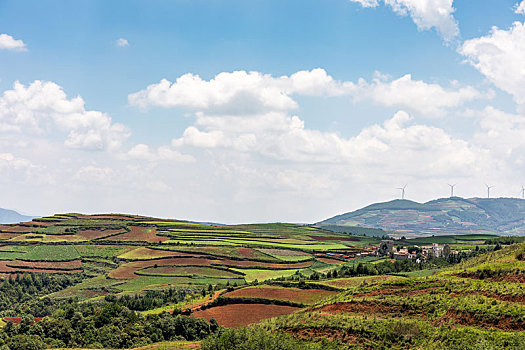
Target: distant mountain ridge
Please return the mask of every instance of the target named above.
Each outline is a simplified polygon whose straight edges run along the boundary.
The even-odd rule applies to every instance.
[[[432,234],[436,235],[455,234],[488,234],[511,235],[525,235],[525,200],[513,198],[473,198],[467,199],[459,197],[451,197],[434,200],[424,203],[420,203],[408,200],[397,200],[381,203],[376,203],[355,211],[335,216],[316,224],[316,226],[330,225],[370,227],[415,234]]]
[[[36,217],[23,215],[13,210],[5,209],[0,208],[0,224],[7,224],[23,222],[32,220],[32,219]]]

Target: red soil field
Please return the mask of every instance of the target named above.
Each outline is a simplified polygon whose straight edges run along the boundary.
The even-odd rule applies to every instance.
[[[44,269],[51,269],[76,270],[81,269],[83,263],[79,260],[59,262],[55,262],[25,261],[21,261],[17,260],[15,261],[7,262],[6,266],[15,268],[19,268]]]
[[[337,265],[340,264],[344,264],[345,262],[340,260],[327,258],[317,258],[318,261],[328,264],[333,264]]]
[[[220,306],[194,312],[192,316],[210,320],[212,317],[216,319],[219,325],[230,328],[235,328],[252,324],[268,318],[289,314],[299,310],[299,308],[287,306],[270,305],[260,304],[232,304],[230,305]]]
[[[130,226],[131,231],[115,236],[109,237],[102,240],[121,241],[143,241],[156,243],[159,242],[163,242],[169,240],[169,237],[161,236],[156,235],[157,231],[155,227]]]
[[[125,233],[125,231],[119,230],[79,230],[77,234],[75,235],[89,240],[100,238],[103,237],[110,235],[116,234],[120,232]]]
[[[20,267],[20,268],[16,267],[16,268],[8,266],[6,266],[14,263],[16,262],[10,261],[0,261],[0,273],[10,273],[12,274],[20,272],[35,272],[35,268],[24,268]],[[81,269],[77,269],[63,270],[62,269],[58,270],[53,270],[42,268],[44,269],[38,269],[38,272],[53,273],[74,273],[83,271]],[[52,263],[54,264],[58,267],[57,263]]]
[[[27,223],[27,224],[35,226],[39,226],[43,227],[52,226],[57,224],[57,221],[42,221],[34,220],[32,221]]]
[[[269,287],[259,288],[245,288],[236,290],[222,295],[225,297],[236,297],[259,298],[290,301],[298,303],[311,304],[333,295],[338,294],[338,292],[314,289],[307,290],[303,290],[295,288],[275,288]]]
[[[256,257],[257,255],[256,251],[254,249],[250,248],[239,248],[239,254],[243,257]]]
[[[0,232],[0,240],[7,240],[11,239],[20,235],[20,233],[12,233]]]
[[[334,237],[316,236],[309,236],[309,237],[319,241],[359,241],[359,240],[355,238],[343,237]]]
[[[24,233],[30,232],[36,229],[35,227],[19,226],[8,226],[2,225],[0,228],[3,232],[7,232]]]
[[[20,324],[21,322],[21,317],[5,317],[4,316],[3,321],[6,322],[6,323],[10,321],[11,322],[14,324]],[[44,318],[42,317],[34,317],[34,323],[41,321]],[[33,324],[32,322],[31,324]]]
[[[247,268],[251,267],[264,269],[265,268],[275,268],[290,269],[305,268],[311,266],[312,262],[308,261],[303,263],[285,264],[266,263],[253,261],[239,261],[235,260],[214,258],[210,257],[204,258],[197,258],[194,253],[192,257],[184,257],[157,259],[142,261],[133,261],[122,265],[115,270],[110,272],[109,277],[119,279],[129,279],[139,277],[133,273],[140,269],[156,265],[161,266],[193,265],[198,266],[208,266],[212,265],[230,267]]]

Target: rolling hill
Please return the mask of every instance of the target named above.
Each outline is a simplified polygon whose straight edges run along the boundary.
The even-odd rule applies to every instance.
[[[408,200],[395,200],[388,202],[373,204],[358,210],[333,217],[318,223],[314,226],[320,227],[337,225],[344,227],[352,226],[369,227],[409,234],[444,235],[453,234],[487,234],[510,235],[525,235],[525,200],[513,198],[496,198],[492,199],[476,198],[465,199],[457,197],[439,199],[423,203],[419,203]]]

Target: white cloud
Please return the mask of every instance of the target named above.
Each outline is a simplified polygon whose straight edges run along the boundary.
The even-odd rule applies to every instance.
[[[399,112],[381,126],[376,125],[363,129],[357,136],[347,139],[333,133],[305,128],[305,123],[300,118],[281,113],[248,117],[242,122],[240,117],[209,116],[199,115],[194,126],[188,127],[182,137],[173,141],[174,147],[196,147],[220,151],[226,149],[260,155],[269,160],[284,160],[294,163],[310,162],[317,163],[351,164],[356,168],[369,166],[374,167],[391,167],[393,172],[403,169],[415,173],[443,173],[451,169],[466,172],[475,160],[475,154],[466,141],[452,139],[443,129],[422,125],[409,125],[412,119],[406,112]]]
[[[489,98],[492,96],[492,92],[483,93],[470,86],[460,87],[454,86],[454,88],[446,89],[437,84],[429,84],[419,80],[413,80],[411,75],[409,74],[395,80],[389,81],[384,77],[377,75],[370,84],[361,78],[353,96],[358,99],[370,98],[383,105],[393,107],[410,110],[428,116],[434,116],[443,114],[445,109],[459,106],[474,99]],[[452,85],[458,85],[454,81]]]
[[[57,129],[67,134],[64,144],[68,147],[91,150],[116,150],[129,135],[129,131],[124,125],[112,122],[111,118],[106,114],[98,111],[85,110],[83,99],[78,96],[69,100],[61,87],[52,82],[36,81],[27,86],[16,81],[12,90],[6,90],[0,100],[0,131],[7,132],[46,134],[51,133]]]
[[[485,93],[482,93],[472,87],[456,87],[446,89],[436,84],[430,84],[412,79],[411,75],[406,75],[396,80],[390,81],[384,77],[377,76],[371,84],[362,79],[356,83],[348,81],[337,81],[327,74],[325,70],[319,68],[309,71],[300,71],[288,76],[275,77],[257,72],[235,71],[231,73],[225,72],[219,74],[208,82],[193,74],[186,74],[178,78],[174,84],[164,78],[160,83],[150,85],[145,89],[128,96],[129,104],[144,108],[149,106],[174,107],[181,107],[216,115],[256,115],[271,112],[283,112],[296,109],[298,104],[292,97],[296,95],[309,96],[324,96],[328,97],[351,96],[358,100],[369,98],[383,105],[407,109],[421,113],[436,115],[442,113],[445,108],[456,107],[473,99],[491,97]]]
[[[474,142],[489,150],[494,159],[504,160],[511,167],[522,172],[525,171],[525,116],[516,114],[512,114],[506,113],[491,106],[488,106],[482,111],[478,113],[481,130],[476,133],[474,137]]]
[[[367,7],[376,7],[379,5],[378,0],[348,0],[351,2],[358,3],[362,5],[360,6]]]
[[[458,25],[453,16],[455,10],[453,6],[453,0],[382,0],[385,4],[390,6],[397,14],[405,16],[409,14],[419,30],[428,30],[435,28],[438,32],[445,40],[449,41],[456,37],[459,33]],[[349,1],[359,3],[364,7],[377,7],[379,4],[379,0],[351,0]]]
[[[459,33],[458,25],[453,16],[455,10],[453,7],[453,0],[384,0],[386,4],[390,5],[396,13],[403,15],[409,14],[417,26],[419,30],[428,30],[434,27],[445,40],[450,40],[457,36]]]
[[[119,47],[128,47],[130,45],[127,39],[122,38],[118,38],[120,39],[116,40],[116,45]]]
[[[5,34],[0,34],[0,49],[2,49],[14,51],[27,51],[27,48],[25,43],[21,40],[17,40],[12,37],[12,36]]]
[[[494,27],[491,31],[489,35],[465,41],[459,51],[463,55],[467,58],[468,62],[484,75],[496,86],[502,90],[512,95],[515,101],[521,105],[525,105],[525,23],[515,22],[509,30],[504,30]]]
[[[181,154],[181,153],[166,146],[160,147],[153,151],[148,145],[144,144],[138,144],[126,153],[129,158],[135,159],[151,161],[157,161],[172,160],[180,162],[194,162],[195,160],[194,156]]]
[[[84,166],[77,170],[74,176],[75,179],[84,182],[88,182],[88,183],[92,182],[105,183],[109,181],[115,180],[117,177],[116,171],[111,168],[107,167],[102,168],[91,165],[87,165],[89,166]]]
[[[38,167],[33,164],[30,160],[20,157],[16,156],[11,153],[0,153],[0,172],[2,175],[0,178],[0,182],[4,182],[10,184],[26,181],[28,177],[35,173]]]
[[[167,107],[180,107],[201,110],[213,111],[214,113],[247,114],[269,109],[276,110],[286,110],[296,108],[297,104],[280,89],[275,79],[270,76],[255,72],[236,71],[231,73],[220,73],[213,79],[209,81],[202,80],[198,75],[186,74],[178,78],[174,84],[164,78],[160,83],[151,85],[145,90],[129,95],[130,104],[145,108],[149,105]]]
[[[356,165],[365,169],[369,167],[380,169],[385,173],[395,174],[404,173],[414,177],[427,177],[446,176],[453,173],[457,176],[469,174],[478,157],[478,151],[466,141],[453,138],[442,129],[431,126],[419,124],[411,125],[412,118],[406,112],[400,111],[391,118],[385,121],[383,125],[375,125],[365,128],[355,137],[351,139],[352,158]]]
[[[524,0],[520,3],[516,4],[515,9],[515,13],[520,14],[525,14],[525,0]]]

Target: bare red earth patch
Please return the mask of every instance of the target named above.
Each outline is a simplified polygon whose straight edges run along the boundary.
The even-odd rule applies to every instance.
[[[84,238],[88,240],[91,240],[107,236],[112,235],[119,233],[124,233],[127,231],[119,230],[95,230],[92,229],[88,230],[80,230],[76,235],[80,237]]]
[[[253,257],[257,256],[257,254],[255,250],[251,248],[239,248],[239,252],[240,256],[245,257]]]
[[[229,304],[231,305],[220,306],[194,312],[191,316],[208,319],[215,318],[219,325],[229,328],[235,328],[252,324],[257,323],[264,319],[271,318],[292,313],[300,309],[299,308],[287,306],[270,305],[262,304]]]
[[[0,240],[8,240],[21,235],[19,234],[21,233],[14,233],[0,232]]]
[[[35,267],[14,267],[8,266],[12,264],[19,263],[19,261],[0,261],[0,273],[5,273],[13,274],[23,272],[35,272]],[[38,272],[52,273],[71,273],[82,272],[82,269],[61,269],[57,264],[61,263],[48,263],[56,265],[54,269],[44,268],[38,268]]]
[[[82,263],[80,260],[57,262],[31,261],[24,261],[14,260],[16,261],[7,262],[6,266],[14,268],[20,268],[40,270],[52,270],[56,269],[63,270],[78,270],[82,268]]]
[[[518,319],[514,317],[501,315],[495,320],[479,317],[475,314],[471,314],[466,312],[462,312],[455,310],[448,310],[445,315],[433,323],[437,325],[445,324],[451,322],[455,324],[459,324],[469,326],[473,326],[485,328],[491,328],[491,327],[509,331],[521,331],[525,330],[525,324]]]
[[[3,232],[18,233],[25,233],[30,232],[36,229],[35,227],[21,226],[12,226],[2,225],[0,228]]]

